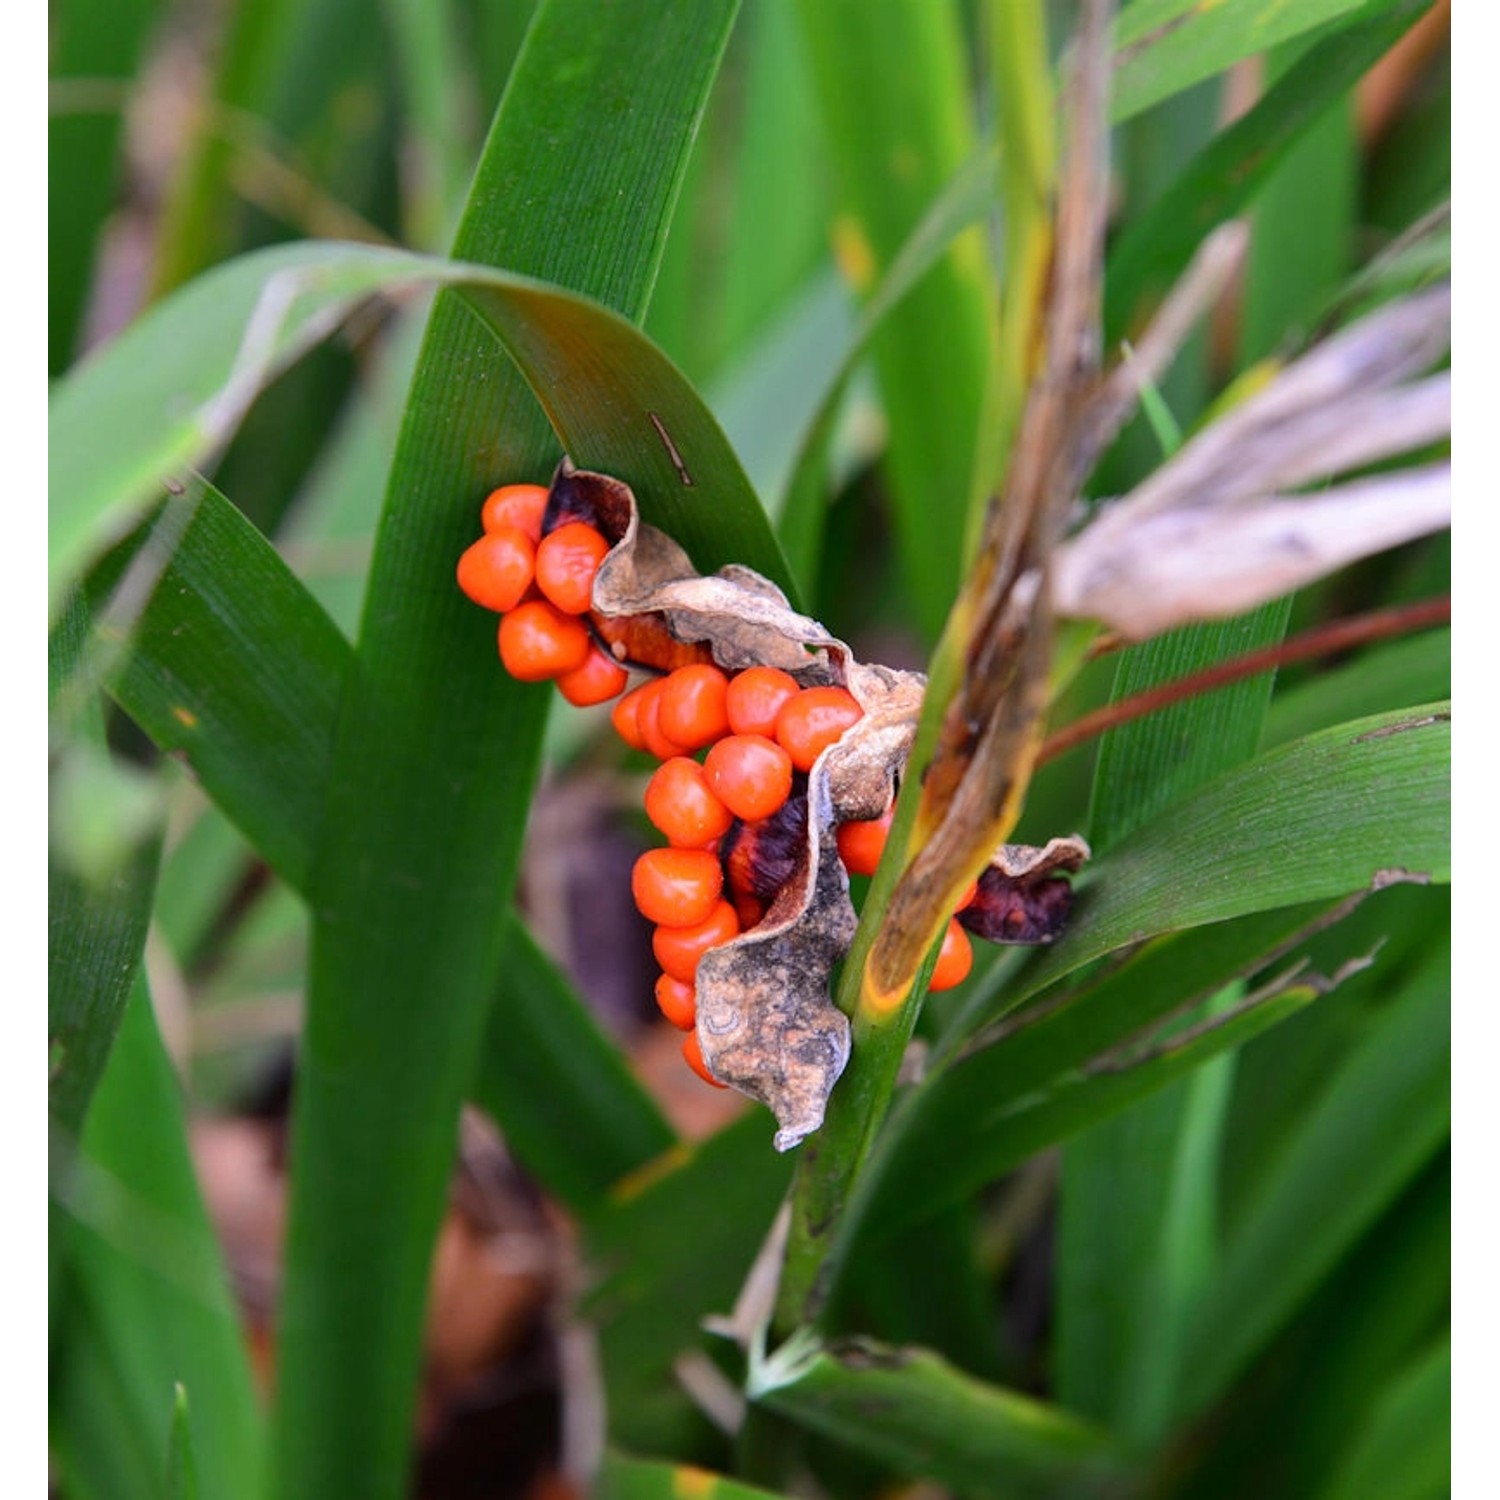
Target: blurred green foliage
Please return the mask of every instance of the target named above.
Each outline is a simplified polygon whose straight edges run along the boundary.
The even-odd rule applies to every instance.
[[[1020,833],[1085,833],[1096,850],[1071,933],[1051,952],[1006,950],[921,1017],[926,1076],[902,1079],[839,1225],[829,1315],[776,1348],[703,1328],[730,1311],[789,1191],[764,1115],[684,1114],[651,1078],[650,959],[627,893],[641,772],[594,714],[550,713],[551,690],[510,682],[451,574],[490,486],[546,478],[562,453],[625,478],[704,570],[737,560],[779,579],[865,659],[920,667],[949,615],[978,508],[1002,480],[1037,276],[1061,117],[1037,57],[1064,58],[1077,7],[1043,0],[544,0],[64,1],[51,15],[49,370],[54,382],[49,1071],[51,1454],[64,1497],[523,1494],[539,1472],[632,1500],[791,1493],[855,1500],[922,1479],[958,1496],[1427,1497],[1448,1491],[1447,632],[1435,631],[1243,681],[1118,728],[1041,770]],[[1133,0],[1119,14],[1105,335],[1116,353],[1216,224],[1243,214],[1253,226],[1246,272],[1091,479],[1091,496],[1128,490],[1247,375],[1371,304],[1448,275],[1447,9],[1416,0]],[[560,1424],[493,1416],[504,1475],[452,1456],[421,1397],[427,1291],[466,1100],[487,1114],[529,1188],[568,1214],[558,1312],[523,1372]],[[1083,666],[1054,703],[1054,724],[1322,621],[1446,588],[1447,540],[1410,545],[1238,620],[1190,628]],[[194,1121],[263,1105],[297,1047],[287,1154],[290,1218],[272,1308],[248,1294],[243,1258],[216,1238],[192,1151]],[[702,468],[683,489],[642,411],[663,412]],[[255,1378],[274,1329],[276,1397]]]

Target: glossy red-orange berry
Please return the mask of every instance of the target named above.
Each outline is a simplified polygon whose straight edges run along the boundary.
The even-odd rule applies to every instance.
[[[685,1036],[682,1043],[682,1054],[691,1069],[703,1080],[714,1087],[724,1089],[729,1087],[713,1075],[709,1070],[703,1056],[695,1030]]]
[[[931,991],[941,991],[955,987],[968,977],[973,965],[973,951],[969,936],[956,920],[950,918],[929,985]]]
[[[534,545],[541,540],[541,529],[549,493],[545,486],[533,484],[514,484],[500,487],[493,491],[484,502],[481,513],[481,519],[484,530],[489,533],[501,527],[514,527],[527,535]]]
[[[535,546],[525,533],[513,527],[499,527],[477,540],[461,555],[457,567],[457,581],[461,590],[474,602],[486,608],[502,613],[512,609],[521,602],[532,582],[534,574]]]
[[[686,983],[695,983],[698,962],[704,953],[733,939],[740,931],[739,921],[733,906],[721,899],[706,919],[693,927],[658,926],[653,934],[652,945],[658,964],[669,975]]]
[[[717,667],[705,663],[679,667],[664,678],[659,715],[662,734],[692,751],[712,744],[730,731],[725,705],[729,681],[727,675]]]
[[[531,600],[522,603],[501,618],[498,637],[501,660],[512,676],[527,682],[550,680],[583,665],[593,647],[587,628],[579,618],[561,613],[545,600]]]
[[[692,927],[704,921],[720,901],[723,883],[723,872],[716,855],[704,850],[663,848],[649,850],[638,858],[632,873],[632,891],[637,907],[649,921],[668,927]]]
[[[639,724],[639,710],[643,695],[650,684],[644,684],[633,689],[622,697],[611,712],[611,723],[619,737],[632,749],[642,750],[646,748]]]
[[[776,668],[760,666],[749,668],[736,674],[729,684],[726,697],[726,707],[730,730],[736,734],[757,734],[774,739],[777,717],[782,707],[800,691],[797,681],[788,673]]]
[[[874,875],[887,841],[893,817],[892,809],[878,819],[846,822],[837,827],[836,838],[840,858],[850,874]]]
[[[587,613],[591,607],[593,583],[600,563],[610,549],[610,544],[596,528],[584,522],[576,521],[564,524],[544,537],[536,551],[536,583],[542,594],[563,612],[576,615]]]
[[[628,679],[628,674],[618,663],[594,646],[581,666],[559,676],[557,686],[563,697],[574,706],[583,707],[606,702],[620,694]]]
[[[776,739],[787,751],[797,769],[808,772],[820,753],[828,746],[836,742],[848,728],[863,716],[863,711],[850,693],[840,687],[826,686],[802,690],[782,707],[776,722]]]
[[[703,768],[695,761],[686,757],[674,757],[661,764],[648,783],[644,797],[645,810],[649,819],[674,848],[703,849],[714,845],[729,829],[733,822],[733,815],[708,786]]]
[[[643,747],[658,759],[664,761],[677,756],[689,755],[688,748],[669,738],[661,729],[660,718],[663,678],[645,684],[637,711],[637,724]]]
[[[735,816],[747,822],[757,822],[774,814],[786,801],[791,791],[793,770],[792,758],[780,745],[760,735],[730,735],[711,748],[703,764],[708,786]]]
[[[655,997],[659,1008],[668,1021],[676,1028],[686,1031],[693,1029],[696,1018],[696,1006],[695,987],[690,983],[685,983],[665,973],[658,977],[655,987]]]

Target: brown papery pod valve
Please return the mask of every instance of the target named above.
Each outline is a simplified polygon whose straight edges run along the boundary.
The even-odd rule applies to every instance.
[[[691,660],[711,660],[731,674],[756,665],[786,670],[803,687],[836,685],[853,695],[864,715],[818,756],[806,778],[807,819],[785,876],[756,925],[703,955],[697,968],[697,1038],[706,1064],[715,1077],[765,1104],[777,1119],[776,1148],[788,1150],[821,1126],[830,1092],[849,1060],[851,1024],[830,998],[830,972],[852,942],[857,920],[835,838],[839,823],[877,818],[887,809],[909,754],[925,689],[923,675],[859,663],[847,646],[814,620],[795,611],[779,588],[749,568],[731,564],[708,576],[698,574],[685,551],[665,533],[641,521],[633,492],[616,478],[576,469],[565,459],[554,476],[544,530],[570,520],[588,520],[613,544],[595,576],[590,626],[618,661],[650,670],[668,671]],[[1046,876],[1077,867],[1089,852],[1080,839],[1054,840],[1045,851],[1007,844],[981,886],[980,923],[992,909],[999,941],[1047,942],[1057,935],[1066,909]],[[1013,909],[1023,910],[1028,936],[1018,936]]]

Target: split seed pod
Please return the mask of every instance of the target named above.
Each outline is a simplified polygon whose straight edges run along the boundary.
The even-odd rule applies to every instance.
[[[710,661],[731,674],[752,667],[774,667],[789,674],[800,687],[837,686],[850,692],[863,716],[818,755],[805,778],[806,820],[790,853],[780,852],[774,888],[756,892],[767,904],[756,924],[702,956],[697,967],[695,1032],[704,1061],[715,1077],[767,1105],[777,1119],[776,1148],[786,1151],[821,1126],[829,1095],[850,1056],[850,1021],[830,1000],[830,972],[853,940],[857,920],[835,838],[839,823],[877,818],[887,809],[911,748],[926,682],[920,674],[859,663],[846,644],[791,606],[779,588],[749,568],[734,565],[701,576],[676,541],[642,521],[630,487],[608,476],[577,470],[565,458],[552,481],[544,532],[567,520],[587,520],[611,543],[594,580],[589,628],[620,664],[666,671],[692,661]],[[1055,840],[1044,852],[1008,845],[993,873],[994,893],[1024,881],[1026,906],[1049,919],[1028,923],[1029,937],[1003,936],[1000,941],[1050,941],[1060,928],[1067,900],[1042,878],[1055,870],[1074,869],[1089,853],[1082,840]],[[996,893],[986,910],[1009,909]]]

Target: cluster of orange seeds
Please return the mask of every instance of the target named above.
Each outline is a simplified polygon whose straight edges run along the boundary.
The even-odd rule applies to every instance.
[[[683,1058],[706,1083],[724,1087],[706,1068],[696,1036],[696,970],[701,955],[759,923],[776,892],[791,875],[807,828],[806,777],[819,755],[863,715],[852,694],[837,686],[801,687],[790,674],[772,667],[753,667],[731,674],[708,662],[692,660],[620,696],[610,716],[621,740],[661,762],[645,789],[644,811],[668,844],[642,854],[631,875],[636,908],[654,925],[653,951],[662,971],[654,989],[659,1009],[684,1035]],[[629,674],[600,638],[604,622],[590,615],[594,577],[611,544],[588,522],[559,518],[543,533],[549,491],[538,485],[511,485],[492,492],[481,511],[485,534],[464,553],[458,565],[458,584],[473,602],[501,613],[499,653],[506,670],[522,681],[555,680],[566,699],[577,706],[603,703],[622,694]],[[890,828],[890,811],[876,821],[844,823],[836,832],[840,857],[850,874],[873,875]],[[929,988],[950,989],[968,977],[973,959],[969,936],[951,918]],[[967,893],[959,909],[973,901],[977,888]]]
[[[615,698],[626,685],[627,671],[597,644],[587,622],[594,576],[610,545],[597,529],[583,521],[566,521],[542,535],[549,492],[544,486],[526,484],[501,487],[489,496],[482,509],[483,536],[464,552],[457,567],[458,585],[472,601],[501,614],[498,641],[501,660],[512,676],[527,682],[555,680],[565,699],[579,707]]]

